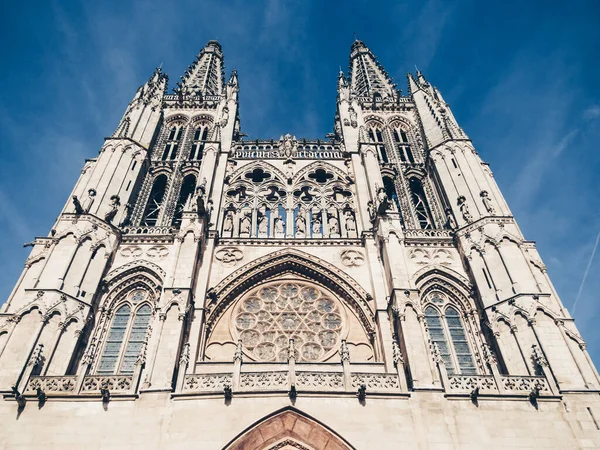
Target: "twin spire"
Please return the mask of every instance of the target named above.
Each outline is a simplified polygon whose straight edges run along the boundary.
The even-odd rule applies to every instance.
[[[186,93],[200,94],[204,97],[221,95],[223,91],[224,81],[224,63],[222,49],[221,45],[215,40],[210,40],[200,52],[195,61],[189,66],[181,80],[177,85],[179,89]]]
[[[374,96],[378,96],[382,99],[393,100],[399,94],[396,89],[396,86],[392,79],[367,46],[361,40],[355,40],[351,47],[350,60],[350,89],[353,96],[373,98]]]

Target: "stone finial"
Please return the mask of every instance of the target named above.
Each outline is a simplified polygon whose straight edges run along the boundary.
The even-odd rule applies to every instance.
[[[403,364],[404,360],[402,355],[401,350],[395,339],[393,342],[392,340],[392,350],[393,360],[394,366],[396,366],[400,363]]]
[[[190,343],[186,342],[183,347],[179,361],[179,365],[184,367],[188,365],[190,358]]]
[[[236,346],[236,351],[235,349],[233,360],[234,362],[238,361],[243,362],[243,354],[242,341],[243,340],[239,339]]]
[[[540,367],[545,367],[549,365],[547,360],[543,353],[539,347],[538,345],[534,344],[532,346],[532,356],[536,364]]]

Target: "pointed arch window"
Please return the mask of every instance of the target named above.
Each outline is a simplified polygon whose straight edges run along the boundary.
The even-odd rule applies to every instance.
[[[163,152],[162,159],[163,161],[176,159],[183,131],[183,125],[177,124],[172,126],[170,130],[165,148]]]
[[[394,182],[389,176],[383,176],[383,182],[384,186],[387,197],[391,200],[396,207],[398,212],[400,212],[400,206],[399,201]]]
[[[155,178],[151,192],[143,215],[142,224],[148,226],[156,226],[162,206],[166,189],[167,181],[167,175],[161,174]]]
[[[178,226],[181,224],[182,216],[183,211],[187,203],[190,198],[194,193],[196,186],[196,176],[192,174],[188,174],[183,180],[178,200],[176,206],[175,211],[172,222],[172,226]]]
[[[398,127],[393,130],[393,134],[395,145],[397,150],[398,156],[401,162],[406,163],[414,164],[415,162],[414,158],[409,142],[408,137],[406,133],[401,127]]]
[[[444,317],[442,317],[438,309],[432,306],[428,306],[425,310],[425,316],[432,344],[438,347],[447,370],[449,374],[476,374],[477,372],[466,336],[463,324],[458,311],[452,306],[447,306]]]
[[[148,304],[144,304],[137,309],[132,316],[132,309],[129,304],[125,304],[120,307],[117,310],[110,328],[98,369],[98,374],[119,374],[128,375],[133,374],[136,361],[142,350],[151,316],[151,309]],[[141,292],[133,294],[143,296],[140,298],[145,298],[145,294]]]
[[[208,124],[204,124],[195,129],[193,138],[192,147],[190,155],[190,160],[194,160],[201,161],[204,153],[204,149],[208,136],[209,129]]]
[[[419,225],[421,229],[433,229],[433,223],[431,211],[421,182],[417,177],[413,177],[409,179],[409,185],[411,192],[412,201],[415,208],[416,216]]]
[[[388,163],[389,161],[387,153],[385,148],[382,131],[377,128],[371,128],[369,131],[369,135],[370,139],[374,142],[377,150],[378,160],[379,158],[380,163]]]

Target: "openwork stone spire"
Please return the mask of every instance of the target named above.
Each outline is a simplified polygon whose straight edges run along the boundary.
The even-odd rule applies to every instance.
[[[372,98],[375,94],[379,94],[383,99],[392,99],[397,95],[395,85],[386,71],[366,45],[361,41],[357,40],[352,44],[350,58],[350,69],[351,91],[354,96],[365,97]]]
[[[224,65],[222,49],[221,45],[216,41],[213,40],[208,42],[198,55],[194,63],[188,67],[184,75],[180,84],[181,88],[187,92],[200,93],[204,96],[212,96],[221,94],[224,86]]]

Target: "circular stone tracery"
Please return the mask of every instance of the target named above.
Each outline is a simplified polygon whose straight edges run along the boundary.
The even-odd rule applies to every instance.
[[[288,357],[289,340],[294,339],[296,360],[310,362],[323,361],[332,355],[340,345],[345,322],[343,309],[339,301],[330,293],[319,286],[293,281],[279,281],[264,285],[251,291],[239,300],[234,309],[232,317],[232,326],[234,333],[242,342],[245,350],[250,356],[259,361],[287,361]]]

